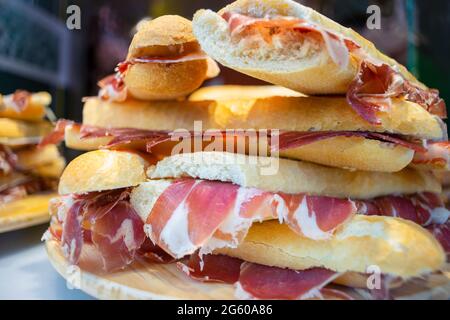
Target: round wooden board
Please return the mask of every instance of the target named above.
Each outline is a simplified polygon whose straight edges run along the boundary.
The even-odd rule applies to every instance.
[[[50,216],[48,212],[48,204],[50,199],[59,195],[56,194],[40,194],[38,195],[30,195],[25,198],[17,200],[0,207],[0,233],[21,229],[45,223],[50,220]]]
[[[192,280],[177,268],[175,264],[153,264],[136,262],[123,271],[106,274],[99,274],[82,270],[77,274],[64,257],[61,249],[58,243],[53,240],[47,240],[46,245],[47,253],[52,265],[62,277],[69,281],[77,288],[96,298],[103,299],[113,299],[117,300],[132,299],[136,300],[145,299],[157,300],[166,299],[185,299],[204,300],[219,299],[223,300],[234,299],[234,287],[231,285],[212,283],[208,284]]]
[[[58,243],[53,240],[47,240],[46,245],[47,253],[52,264],[59,274],[75,287],[96,298],[103,299],[114,299],[118,300],[131,299],[135,300],[148,299],[156,300],[161,299],[210,300],[228,300],[235,299],[233,285],[210,283],[206,284],[191,279],[178,269],[175,264],[154,264],[142,262],[136,262],[123,271],[106,274],[102,274],[70,266],[64,256]],[[400,289],[393,290],[395,299],[412,299],[416,300],[433,299],[448,300],[450,296],[450,265],[447,265],[446,271],[441,275],[432,275],[426,280],[419,280],[409,284]],[[98,259],[93,252],[84,252],[83,259]],[[364,295],[360,295],[357,291],[353,291],[353,295],[364,299]]]

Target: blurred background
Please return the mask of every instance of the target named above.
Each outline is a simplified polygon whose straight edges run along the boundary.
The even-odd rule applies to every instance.
[[[148,17],[155,17],[166,14],[178,14],[190,19],[195,11],[201,8],[219,9],[231,1],[215,0],[141,0],[125,1],[121,0],[95,1],[84,0],[76,1],[54,0],[0,0],[0,92],[6,94],[21,88],[31,91],[47,90],[55,97],[52,106],[57,116],[81,121],[82,97],[97,94],[97,81],[112,72],[117,63],[124,60],[135,26],[139,20]],[[353,28],[375,43],[382,51],[408,66],[411,71],[429,86],[439,89],[443,97],[450,103],[450,1],[434,0],[304,0],[298,1],[312,7],[342,24]],[[256,84],[260,82],[229,70],[222,70],[221,77],[213,80],[215,84],[225,83]],[[366,26],[368,6],[374,4],[381,8],[381,30],[369,30]],[[69,15],[66,11],[69,5],[77,5],[81,12],[81,30],[69,30],[65,24]]]

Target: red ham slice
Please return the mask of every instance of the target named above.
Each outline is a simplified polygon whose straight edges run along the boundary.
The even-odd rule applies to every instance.
[[[339,131],[335,132],[308,132],[304,133],[298,132],[281,132],[279,136],[279,143],[271,145],[272,150],[280,150],[278,151],[293,149],[319,141],[329,139],[336,137],[358,137],[372,140],[376,140],[390,144],[402,146],[420,153],[426,152],[427,150],[421,143],[409,141],[399,136],[388,134],[369,132]]]
[[[334,272],[320,268],[299,271],[266,266],[247,262],[240,259],[222,255],[205,255],[201,256],[194,254],[178,262],[178,267],[189,276],[195,280],[207,282],[218,282],[232,284],[236,284],[237,289],[236,293],[239,298],[262,299],[287,299],[292,300],[319,297],[325,297],[329,299],[340,299],[348,300],[353,299],[349,295],[335,288],[323,288],[332,281],[339,275]]]
[[[372,200],[360,201],[355,201],[358,208],[358,214],[384,216],[402,218],[406,220],[412,221],[425,227],[431,224],[442,224],[446,223],[449,217],[450,213],[446,208],[439,195],[431,193],[424,193],[408,196],[389,196],[377,198]]]
[[[11,99],[11,106],[15,111],[19,113],[25,110],[29,103],[32,95],[30,92],[23,90],[17,90],[12,94]]]
[[[377,65],[367,61],[363,61],[360,67],[360,72],[350,86],[347,93],[347,101],[360,116],[372,124],[377,125],[382,125],[381,121],[378,116],[378,112],[388,112],[391,106],[391,98],[404,98],[409,101],[417,103],[423,107],[429,112],[442,118],[446,118],[446,106],[444,101],[440,98],[438,90],[423,89],[414,85],[402,77],[399,72],[395,71],[392,67],[386,64]]]
[[[127,89],[123,79],[124,74],[119,70],[125,70],[129,67],[124,64],[119,64],[116,70],[117,70],[116,74],[109,75],[102,79],[97,83],[100,88],[98,96],[102,99],[112,101],[117,101],[121,102],[126,100],[127,96]]]
[[[125,267],[133,261],[138,250],[144,242],[145,238],[145,234],[143,230],[143,223],[140,217],[130,205],[128,200],[129,194],[129,190],[117,190],[104,193],[92,193],[85,195],[77,195],[73,196],[73,203],[67,211],[63,222],[62,243],[65,254],[71,264],[78,264],[84,242],[84,233],[88,231],[90,240],[97,249],[102,258],[104,270],[109,271],[121,269]]]
[[[268,43],[272,43],[272,37],[276,34],[280,34],[289,30],[301,33],[314,33],[321,36],[330,55],[333,61],[342,68],[346,68],[349,61],[349,51],[360,47],[350,39],[345,39],[326,29],[317,25],[298,18],[287,17],[261,18],[254,18],[239,13],[229,12],[225,12],[221,17],[228,22],[231,35],[233,36],[247,32],[257,30],[258,34]]]
[[[243,260],[223,255],[204,255],[200,257],[198,254],[194,254],[178,262],[177,265],[180,269],[193,279],[206,282],[218,282],[230,284],[236,283],[239,279],[240,271]]]
[[[444,249],[448,257],[449,260],[450,258],[450,220],[443,224],[435,224],[431,225],[427,228],[436,238],[440,243]]]
[[[146,238],[144,242],[141,246],[137,252],[137,258],[142,259],[148,262],[159,263],[166,264],[175,262],[176,260],[168,254],[161,248],[151,242],[150,238]]]
[[[42,147],[53,144],[58,144],[64,141],[66,127],[73,126],[81,127],[81,125],[77,124],[73,121],[64,119],[59,119],[55,125],[53,131],[41,139],[40,143],[39,143],[38,147]]]
[[[245,135],[245,131],[237,130],[233,133],[228,131],[222,131],[188,132],[181,134],[173,132],[160,130],[149,130],[129,128],[104,128],[93,126],[76,124],[72,121],[66,120],[59,120],[56,125],[54,130],[40,142],[40,146],[44,146],[50,144],[56,144],[64,140],[64,134],[66,126],[76,126],[80,128],[81,139],[111,137],[111,140],[103,148],[111,148],[136,142],[145,142],[147,147],[147,152],[151,153],[153,147],[165,142],[191,138],[201,136],[207,141],[211,141],[211,137],[219,135],[228,136],[232,135],[239,136]],[[287,150],[303,146],[319,141],[329,139],[336,137],[359,137],[402,146],[413,150],[420,153],[425,153],[427,150],[420,143],[408,140],[400,136],[382,133],[341,131],[342,132],[305,132],[283,131],[273,139],[273,134],[270,130],[258,135],[267,134],[269,141],[275,140],[277,142],[270,142],[271,150],[276,151]]]
[[[8,174],[17,168],[18,159],[16,154],[8,147],[3,145],[0,145],[0,173],[4,175]]]
[[[443,142],[434,142],[428,143],[427,147],[427,151],[424,153],[420,153],[416,154],[413,160],[413,164],[418,165],[430,165],[435,168],[446,170],[450,170],[450,142],[447,141]]]
[[[298,271],[267,266],[244,262],[242,266],[238,284],[236,286],[251,298],[264,299],[278,299],[291,300],[321,297],[321,289],[334,280],[339,275],[334,272],[321,268],[315,268],[307,270]]]
[[[187,179],[175,181],[157,199],[146,221],[146,226],[149,236],[153,242],[177,258],[192,254],[199,249],[202,254],[211,252],[215,249],[223,247],[234,247],[238,245],[247,233],[253,222],[274,219],[284,220],[295,231],[308,237],[319,240],[331,237],[334,230],[356,212],[356,207],[352,201],[325,197],[314,197],[300,194],[296,195],[289,195],[281,193],[265,192],[255,189],[239,187],[230,183]]]

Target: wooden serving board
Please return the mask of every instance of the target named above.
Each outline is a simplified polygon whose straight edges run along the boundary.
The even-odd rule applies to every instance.
[[[56,197],[58,194],[40,194],[38,195],[30,195],[25,198],[17,200],[0,207],[0,233],[16,230],[45,223],[50,220],[50,216],[48,212],[48,204],[50,199]]]
[[[165,299],[208,300],[228,300],[235,299],[233,285],[210,283],[206,284],[191,279],[177,268],[175,264],[154,264],[142,262],[136,262],[123,271],[106,274],[85,270],[82,265],[80,270],[70,266],[64,256],[58,243],[53,240],[48,240],[46,244],[47,253],[52,264],[59,274],[79,289],[94,297],[101,299],[115,299],[119,300],[130,299]],[[450,298],[450,265],[443,274],[430,276],[429,279],[415,281],[399,289],[393,291],[395,299],[442,299],[446,300]],[[83,259],[99,260],[93,252],[83,252]],[[354,297],[365,298],[356,291],[349,289]]]

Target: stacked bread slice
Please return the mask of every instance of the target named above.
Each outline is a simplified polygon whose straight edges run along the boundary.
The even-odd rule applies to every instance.
[[[51,97],[47,92],[31,93],[19,90],[10,95],[0,96],[0,177],[1,181],[0,192],[0,231],[6,231],[49,221],[48,209],[48,200],[56,195],[53,193],[57,188],[58,180],[65,166],[65,161],[55,145],[48,145],[42,148],[38,147],[41,138],[52,131],[52,124],[44,118],[48,107],[51,102]]]

